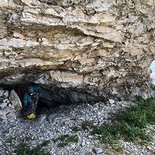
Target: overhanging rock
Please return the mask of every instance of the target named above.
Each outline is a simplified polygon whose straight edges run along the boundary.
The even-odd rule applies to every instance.
[[[149,82],[150,72],[149,67],[151,62],[154,58],[155,48],[155,42],[154,38],[155,34],[155,4],[153,0],[146,0],[142,1],[138,0],[129,1],[119,0],[118,1],[112,0],[89,0],[70,0],[72,1],[62,0],[57,1],[51,0],[42,0],[38,1],[32,0],[0,0],[0,83],[7,84],[23,82],[33,82],[48,86],[73,88],[85,91],[97,95],[102,95],[106,97],[118,95],[126,97],[136,95],[145,95],[140,92],[147,93]]]

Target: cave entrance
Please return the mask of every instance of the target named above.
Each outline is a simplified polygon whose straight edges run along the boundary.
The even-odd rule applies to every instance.
[[[61,106],[59,105],[64,105],[77,104],[77,105],[81,103],[94,103],[100,101],[105,101],[105,98],[101,96],[95,96],[83,90],[76,89],[70,88],[61,88],[49,86],[43,86],[38,84],[32,83],[25,83],[23,84],[7,85],[0,86],[3,88],[12,91],[10,90],[15,90],[15,91],[20,99],[22,104],[21,114],[25,117],[29,116],[33,116],[30,114],[35,114],[33,115],[50,112],[51,109],[57,107]]]

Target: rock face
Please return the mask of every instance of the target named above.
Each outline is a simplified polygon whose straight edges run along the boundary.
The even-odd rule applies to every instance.
[[[138,95],[142,90],[144,93],[148,86],[150,72],[149,67],[151,62],[154,58],[155,54],[155,0],[149,0],[67,0],[0,0],[0,83],[9,84],[19,82],[35,82],[44,85],[50,85],[58,87],[72,87],[86,91],[97,95],[112,96],[120,94],[123,96]]]

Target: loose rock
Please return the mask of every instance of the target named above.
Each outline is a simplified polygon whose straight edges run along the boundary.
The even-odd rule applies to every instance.
[[[102,154],[103,152],[104,151],[100,148],[95,148],[93,149],[94,153],[98,154]]]
[[[22,106],[21,100],[20,99],[16,92],[13,90],[11,90],[9,98],[10,102],[11,100],[12,105],[15,109],[17,111],[21,110]]]

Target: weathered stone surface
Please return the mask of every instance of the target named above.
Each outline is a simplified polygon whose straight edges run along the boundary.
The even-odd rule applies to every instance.
[[[21,100],[20,99],[16,92],[13,90],[11,90],[9,98],[10,102],[11,100],[12,106],[16,111],[17,111],[21,110],[22,106]]]
[[[103,154],[103,150],[100,148],[95,148],[92,150],[96,153],[94,154]]]
[[[148,68],[151,62],[155,57],[155,4],[154,0],[135,0],[131,1],[117,0],[70,0],[42,0],[38,1],[34,0],[0,0],[0,83],[25,82],[35,82],[47,85],[52,85],[60,87],[73,87],[84,90],[90,93],[95,93],[99,95],[112,96],[114,92],[123,96],[127,96],[140,93],[134,91],[146,91],[148,87],[149,76],[150,72]]]
[[[75,74],[77,73],[65,72],[56,71],[52,71],[50,72],[51,78],[52,78],[58,82],[60,82],[64,84],[66,83],[66,87],[68,84],[68,87],[76,87],[83,84],[83,76],[81,75]]]

